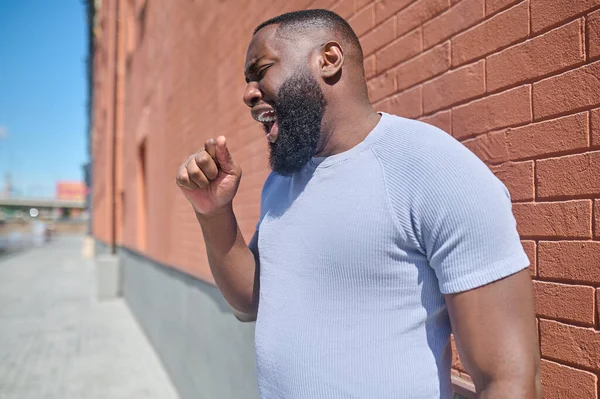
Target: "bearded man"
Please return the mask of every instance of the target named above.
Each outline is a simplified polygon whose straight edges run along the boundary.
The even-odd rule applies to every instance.
[[[453,137],[430,125],[374,110],[369,100],[359,39],[345,20],[328,10],[308,10],[279,15],[256,28],[248,49],[245,70],[247,86],[243,98],[254,119],[263,124],[269,144],[271,172],[263,188],[260,217],[253,239],[247,245],[238,227],[232,205],[241,177],[241,169],[229,152],[225,136],[207,140],[205,148],[189,157],[177,173],[177,183],[192,205],[203,232],[210,265],[216,284],[239,320],[256,321],[255,338],[259,391],[262,399],[405,398],[452,398],[450,333],[454,333],[461,358],[481,398],[541,398],[538,344],[529,263],[516,230],[509,192],[482,162]]]

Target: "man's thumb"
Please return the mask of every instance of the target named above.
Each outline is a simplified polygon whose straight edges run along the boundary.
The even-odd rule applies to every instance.
[[[220,168],[224,173],[231,174],[236,174],[237,166],[233,160],[230,152],[227,146],[226,139],[224,136],[219,136],[216,141],[216,153]]]

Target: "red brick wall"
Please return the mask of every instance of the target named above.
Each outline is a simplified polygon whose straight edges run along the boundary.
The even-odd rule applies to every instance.
[[[95,50],[92,59],[94,65],[93,88],[92,96],[93,108],[91,143],[92,151],[92,163],[93,184],[91,197],[92,205],[92,233],[96,238],[106,242],[110,242],[110,202],[111,198],[110,175],[111,154],[110,149],[110,133],[111,129],[110,118],[114,108],[109,101],[113,88],[109,74],[109,65],[114,65],[114,49],[115,24],[114,11],[109,5],[115,6],[107,2],[103,8],[98,11],[96,26],[94,30],[95,42]]]
[[[119,6],[119,14],[123,14],[123,3],[116,0],[102,1],[103,7],[97,11],[97,21],[93,30],[95,41],[95,51],[91,60],[94,65],[93,88],[92,98],[93,104],[91,145],[92,149],[92,169],[93,183],[91,199],[92,203],[92,233],[98,239],[108,244],[121,241],[121,208],[122,166],[121,140],[123,133],[124,70],[124,45],[122,40],[117,40],[117,29],[120,37],[123,38],[125,25],[117,23],[117,6]],[[113,182],[113,164],[115,168],[114,184]],[[113,237],[113,225],[115,225],[115,233]]]
[[[526,250],[532,261],[543,363],[542,374],[547,398],[597,398],[600,363],[600,337],[598,315],[600,270],[600,0],[378,0],[232,1],[172,2],[165,0],[108,0],[100,13],[104,30],[97,42],[94,105],[94,234],[106,240],[110,229],[109,136],[114,105],[110,69],[114,62],[114,2],[121,1],[127,54],[116,65],[125,65],[124,90],[122,141],[122,184],[118,186],[120,245],[143,251],[147,256],[211,282],[200,231],[187,203],[173,183],[178,165],[208,137],[225,134],[245,175],[234,205],[243,231],[249,237],[256,223],[261,185],[267,173],[267,153],[262,132],[251,119],[241,98],[244,87],[242,68],[251,31],[259,22],[283,12],[308,7],[328,7],[348,19],[362,40],[370,96],[377,109],[431,123],[453,135],[486,162],[511,191],[518,227]],[[141,179],[139,154],[142,143],[146,152],[146,177]],[[464,370],[456,358],[457,374]],[[146,210],[139,203],[146,197]]]

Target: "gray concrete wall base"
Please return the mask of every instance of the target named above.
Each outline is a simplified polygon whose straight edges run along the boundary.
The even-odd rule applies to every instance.
[[[121,267],[118,256],[107,254],[99,255],[95,260],[97,296],[99,300],[110,300],[121,296]]]
[[[104,242],[96,238],[94,238],[94,248],[93,252],[95,257],[107,254],[110,254],[111,252],[110,246]]]
[[[122,246],[120,250],[123,278],[123,295],[130,308],[159,355],[182,399],[258,399],[256,379],[254,347],[254,323],[242,323],[237,321],[217,288],[145,257]]]

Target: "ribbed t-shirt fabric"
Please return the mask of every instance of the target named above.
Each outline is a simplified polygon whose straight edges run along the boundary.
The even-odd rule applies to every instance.
[[[315,158],[301,171],[287,178],[271,172],[265,183],[262,195],[258,247],[260,258],[260,292],[255,337],[259,390],[262,399],[320,399],[451,398],[450,368],[451,354],[449,339],[451,328],[444,295],[476,288],[520,271],[530,265],[517,233],[509,192],[481,160],[448,134],[431,125],[381,112],[381,119],[375,128],[360,144],[345,152],[322,158]]]

